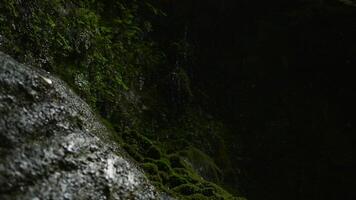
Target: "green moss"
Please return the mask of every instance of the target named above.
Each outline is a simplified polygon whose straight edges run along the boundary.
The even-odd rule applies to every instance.
[[[21,61],[52,71],[64,79],[95,108],[106,117],[112,114],[115,110],[104,108],[110,105],[111,109],[118,107],[124,91],[129,89],[143,71],[148,72],[164,60],[162,52],[157,49],[154,42],[145,36],[151,31],[149,22],[141,17],[138,10],[152,16],[158,14],[143,4],[139,4],[134,1],[105,1],[97,0],[91,1],[79,0],[75,3],[64,0],[43,1],[39,0],[28,1],[4,0],[0,6],[0,35],[4,38],[0,50],[4,51]]]
[[[201,194],[194,194],[189,196],[188,195],[187,199],[192,200],[209,200],[211,199]]]
[[[144,157],[139,153],[138,152],[137,148],[138,150],[138,148],[133,145],[127,144],[123,144],[122,146],[125,151],[126,149],[126,151],[130,156],[136,160],[136,161],[141,162],[144,160]]]
[[[150,180],[157,183],[158,185],[158,182],[160,186],[162,182],[162,181],[161,177],[158,175],[151,175],[150,178]]]
[[[172,72],[171,66],[166,57],[166,52],[150,37],[151,23],[147,19],[152,19],[160,15],[159,9],[152,6],[146,1],[122,1],[80,0],[76,1],[56,0],[49,1],[35,0],[30,1],[8,0],[2,0],[0,6],[0,28],[1,44],[0,49],[18,60],[41,68],[60,76],[106,120],[102,120],[112,133],[112,140],[116,141],[132,158],[141,163],[149,178],[161,189],[177,196],[190,194],[199,190],[212,198],[220,195],[224,198],[228,196],[227,192],[217,186],[207,185],[197,172],[197,166],[208,166],[211,176],[215,181],[220,175],[219,169],[207,155],[195,149],[187,151],[185,155],[180,155],[176,153],[190,145],[204,150],[219,149],[219,152],[207,152],[207,154],[226,160],[224,148],[216,134],[222,132],[218,122],[204,117],[199,111],[188,108],[179,116],[168,114],[173,113],[166,99],[165,89],[160,88],[163,83],[171,87],[162,77],[168,77]],[[182,65],[175,73],[179,87],[177,91],[187,107],[194,96],[188,74]],[[178,43],[173,42],[178,54],[186,54],[188,49],[186,41],[182,41]],[[191,194],[188,199],[204,199],[203,194]],[[151,111],[151,117],[147,117],[147,112],[142,107],[147,105]],[[191,163],[192,167],[184,160],[186,159]],[[215,192],[211,196],[211,187]],[[214,146],[217,142],[221,146]],[[169,157],[166,152],[172,153]]]
[[[169,160],[171,164],[172,167],[175,168],[185,168],[185,166],[184,162],[180,156],[178,155],[172,154],[174,155],[170,155],[169,158]]]
[[[160,171],[164,171],[169,172],[172,170],[170,166],[170,164],[168,160],[164,158],[161,158],[163,159],[153,161]]]
[[[182,195],[191,195],[196,193],[200,193],[200,189],[197,187],[191,184],[182,184],[184,185],[180,185],[174,188],[173,187],[173,191],[174,191]]]
[[[187,159],[190,164],[191,164],[193,169],[199,174],[206,179],[213,182],[217,183],[221,182],[222,177],[222,173],[220,169],[210,157],[203,152],[196,148],[192,147],[191,147],[186,150],[181,152],[180,154]]]
[[[151,140],[150,140],[146,137],[140,134],[136,131],[128,131],[130,132],[125,132],[122,134],[122,138],[124,141],[125,142],[131,145],[133,145],[137,146],[137,150],[142,154],[145,154],[146,156],[147,149],[149,149],[151,148],[153,144]]]
[[[182,185],[188,183],[186,179],[181,176],[180,176],[176,174],[171,174],[173,175],[170,175],[168,179],[168,183],[167,185],[171,188],[176,187],[180,185]]]
[[[145,170],[145,172],[151,175],[156,175],[158,174],[158,170],[157,166],[151,163],[145,163],[140,166]]]
[[[159,148],[157,146],[153,145],[151,147],[150,146],[148,150],[147,150],[145,155],[149,158],[156,159],[160,159],[161,157],[161,152]]]
[[[179,154],[175,154],[167,156],[160,150],[158,146],[150,145],[155,147],[160,153],[160,159],[157,160],[149,157],[145,157],[142,162],[144,162],[141,166],[148,175],[148,177],[156,186],[162,190],[167,192],[174,196],[176,195],[178,196],[182,195],[189,199],[230,199],[232,196],[224,190],[215,184],[206,181],[199,176],[192,167],[183,160],[181,156],[187,157],[190,151],[184,151]],[[140,147],[135,147],[139,142],[131,141],[132,145],[123,145],[127,148],[130,147],[129,150],[133,154],[133,150],[137,155],[137,150]],[[129,138],[134,139],[140,139],[140,135],[132,134],[137,136],[131,137]],[[145,138],[146,144],[152,144],[152,142],[147,138]],[[181,166],[178,168],[175,166]],[[199,151],[199,155],[201,154]]]
[[[212,188],[205,188],[200,192],[205,196],[210,197],[214,195],[215,194],[215,190]]]
[[[188,175],[190,174],[188,170],[184,168],[174,168],[174,172],[175,172],[180,175],[186,176],[190,176]]]
[[[208,182],[206,181],[201,183],[201,187],[203,188],[202,193],[204,194],[205,192],[205,195],[211,197],[213,199],[233,199],[234,197],[229,193],[225,190],[219,186],[211,182]]]
[[[164,185],[167,185],[169,180],[169,174],[168,173],[163,171],[159,171],[158,173],[162,181],[163,186]]]

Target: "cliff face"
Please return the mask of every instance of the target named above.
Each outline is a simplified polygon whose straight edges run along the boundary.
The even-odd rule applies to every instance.
[[[147,180],[140,169],[123,153],[119,147],[110,141],[110,131],[103,126],[92,112],[88,105],[70,90],[64,82],[46,72],[20,64],[8,56],[0,52],[0,165],[0,199],[158,199],[159,195],[152,185]]]
[[[213,174],[217,180],[222,174],[216,174],[219,170],[212,160],[202,152],[198,150],[189,150],[176,154],[166,155],[151,141],[140,134],[134,132],[123,134],[125,150],[122,150],[117,138],[117,133],[103,125],[100,119],[92,112],[90,107],[80,98],[62,81],[49,73],[39,69],[20,64],[7,55],[0,52],[0,178],[0,199],[7,199],[163,199],[174,199],[161,190],[184,199],[243,199],[234,197],[215,184],[205,181],[201,176],[208,178]],[[159,192],[145,176],[136,161],[143,163],[142,167],[154,184],[161,184]],[[126,151],[136,160],[134,162]]]
[[[96,135],[121,147],[143,168],[147,176],[155,187],[175,197],[185,199],[234,199],[233,195],[222,188],[228,179],[238,180],[237,174],[231,165],[222,136],[225,132],[223,124],[210,115],[200,106],[199,91],[191,82],[193,55],[193,48],[188,40],[190,28],[180,20],[174,20],[179,16],[162,7],[157,1],[105,0],[88,1],[84,0],[72,1],[64,0],[42,1],[0,0],[0,50],[10,55],[18,61],[36,67],[26,72],[43,73],[37,70],[42,69],[58,76],[65,82],[90,106],[83,110],[91,108],[113,132]],[[21,81],[17,89],[9,90],[5,87],[3,92],[11,92],[21,96],[28,106],[34,106],[18,114],[19,118],[4,118],[17,125],[16,120],[24,120],[21,131],[15,135],[4,137],[5,144],[22,139],[22,129],[36,135],[24,134],[28,139],[21,143],[32,142],[28,145],[31,150],[33,142],[40,138],[52,137],[44,127],[51,127],[57,137],[59,127],[67,131],[73,126],[75,131],[86,131],[81,128],[95,124],[84,118],[72,116],[71,111],[77,113],[80,106],[70,103],[72,97],[62,99],[56,96],[51,96],[53,87],[57,93],[56,79],[40,74],[33,81],[39,85],[32,88],[30,83],[13,78],[14,82]],[[103,152],[92,160],[104,168],[111,165],[114,161]],[[71,161],[66,162],[67,156],[54,154],[59,167],[71,172]],[[51,115],[43,114],[42,110],[63,114],[58,128]],[[73,106],[66,108],[54,108],[46,102],[53,101]],[[3,107],[8,113],[11,109],[12,101],[5,99]],[[38,149],[43,155],[53,150],[44,148],[40,142]],[[95,174],[106,173],[99,166],[91,171]],[[8,193],[13,188],[7,185],[1,194],[16,195]],[[96,184],[93,190],[107,191],[100,184]],[[11,162],[6,162],[4,169],[11,169]],[[231,192],[240,197],[241,193],[234,188]],[[12,127],[4,126],[3,130],[13,131]],[[84,170],[80,166],[75,163],[75,170]],[[83,146],[96,142],[89,142],[83,139]],[[4,145],[10,150],[3,151],[15,151],[13,147]],[[97,149],[105,149],[105,143]],[[74,142],[79,142],[75,139],[66,139]],[[35,175],[39,179],[46,176]],[[42,114],[34,115],[35,110]],[[54,139],[60,142],[62,137]],[[49,169],[46,164],[42,169]],[[73,123],[70,127],[67,123]],[[44,171],[46,175],[51,173]]]
[[[16,190],[35,191],[36,184],[49,182],[52,167],[67,172],[55,176],[59,180],[71,173],[91,170],[100,183],[92,187],[99,194],[111,194],[108,170],[118,160],[110,156],[119,145],[143,168],[152,185],[174,197],[185,199],[234,199],[230,192],[240,197],[242,191],[251,199],[353,199],[354,171],[356,164],[354,158],[355,88],[353,69],[356,51],[356,20],[354,0],[296,0],[288,1],[208,0],[204,1],[178,0],[90,0],[58,0],[46,1],[0,0],[0,49],[19,61],[37,68],[19,67],[1,72],[1,117],[2,129],[0,141],[4,175],[0,194],[12,196],[25,194]],[[58,80],[37,69],[49,71],[64,80],[89,106],[83,107],[81,101],[70,92],[64,96]],[[76,139],[70,131],[84,135],[93,132],[104,144],[100,146],[95,139]],[[104,131],[88,111],[89,107],[102,118],[102,122],[114,133]],[[55,162],[39,161],[38,155],[52,156]],[[17,165],[16,156],[23,162],[36,158],[34,164]],[[93,154],[83,164],[77,163],[86,152]],[[76,146],[85,146],[84,154],[76,155]],[[61,147],[47,143],[52,140],[65,143]],[[100,181],[104,181],[109,186],[103,187]],[[26,143],[28,151],[21,149]],[[67,181],[65,185],[71,186],[73,182]]]

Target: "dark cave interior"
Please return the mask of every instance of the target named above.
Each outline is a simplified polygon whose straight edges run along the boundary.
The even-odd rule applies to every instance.
[[[352,178],[355,173],[354,146],[355,140],[353,114],[355,110],[355,86],[352,68],[356,63],[355,57],[356,49],[356,13],[353,7],[347,6],[337,1],[245,1],[210,1],[167,1],[166,5],[176,18],[170,21],[175,21],[180,30],[188,30],[187,40],[195,45],[197,58],[191,73],[194,81],[210,98],[206,104],[215,114],[228,122],[235,132],[231,137],[242,141],[244,159],[235,161],[236,165],[242,165],[246,174],[242,184],[249,199],[337,199],[342,196],[346,199],[353,199],[352,190],[356,180]],[[234,154],[233,144],[229,153]]]

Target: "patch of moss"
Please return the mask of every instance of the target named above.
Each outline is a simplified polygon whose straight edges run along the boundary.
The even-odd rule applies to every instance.
[[[201,194],[195,194],[188,196],[187,199],[192,200],[210,200],[210,198],[205,196]]]
[[[169,172],[172,170],[170,166],[170,164],[168,160],[164,158],[163,158],[159,160],[155,160],[153,161],[156,166],[157,166],[160,171],[164,171]]]
[[[134,145],[124,144],[122,146],[125,151],[126,149],[126,151],[130,156],[136,160],[136,161],[141,162],[145,159],[144,158],[138,151],[136,146],[136,149]]]
[[[175,170],[173,171],[180,175],[187,176],[189,176],[189,171],[187,169],[183,168],[176,168],[172,169]]]
[[[196,186],[191,184],[183,184],[178,186],[174,188],[173,187],[173,191],[174,191],[182,195],[190,195],[198,193],[200,193],[200,189]]]
[[[204,188],[201,192],[204,196],[210,197],[214,195],[215,194],[215,190],[212,188],[206,187],[208,188]]]
[[[185,157],[192,167],[196,172],[207,180],[212,181],[216,183],[220,183],[222,180],[222,173],[220,169],[210,157],[203,152],[196,148],[192,147],[188,148],[188,149],[181,152],[180,153],[181,156]]]
[[[162,153],[158,146],[154,145],[160,153],[160,159],[154,159],[147,156],[140,160],[137,160],[143,162],[141,166],[147,174],[149,179],[153,182],[155,186],[168,193],[174,196],[183,196],[188,199],[230,199],[231,195],[221,188],[215,184],[209,182],[201,178],[191,166],[185,162],[182,156],[187,156],[187,151],[176,154],[168,155]],[[141,153],[138,153],[140,148],[136,146],[139,142],[130,141],[131,145],[127,144],[123,146],[130,151],[133,155],[137,154],[135,157]],[[144,138],[147,139],[146,144],[153,144],[148,138]],[[140,138],[138,137],[130,137],[130,139]]]
[[[228,193],[222,189],[217,189],[212,185],[207,186],[194,168],[195,161],[199,161],[199,165],[209,165],[216,179],[220,175],[217,167],[212,164],[211,159],[194,150],[182,156],[176,152],[190,145],[209,151],[208,155],[217,155],[226,159],[223,153],[210,152],[211,149],[224,149],[214,145],[221,142],[217,139],[216,134],[220,129],[218,122],[201,116],[198,111],[186,111],[176,120],[175,115],[173,121],[177,124],[167,123],[166,117],[172,110],[163,99],[168,95],[155,89],[160,82],[158,77],[168,77],[172,72],[167,62],[166,55],[149,36],[151,31],[151,23],[147,20],[161,15],[158,8],[151,6],[148,1],[119,1],[81,0],[75,1],[56,0],[48,1],[34,0],[30,1],[8,0],[3,0],[0,5],[0,29],[1,43],[0,50],[5,52],[22,62],[37,66],[60,76],[104,118],[111,122],[103,120],[105,124],[112,132],[112,139],[122,146],[131,157],[141,164],[148,176],[160,189],[167,191],[174,187],[170,194],[177,196],[199,190],[210,195],[208,187],[214,188],[214,195],[208,197],[222,196],[226,198]],[[189,104],[193,95],[188,74],[184,68],[179,68],[174,73],[181,88],[177,92],[183,99],[183,104]],[[143,104],[140,99],[154,99],[149,105],[156,105],[157,109],[150,111],[163,121],[159,127],[152,122],[157,119],[142,119]],[[175,43],[181,53],[188,53],[184,43]],[[200,194],[193,194],[190,198],[203,199],[204,195]],[[186,157],[192,164],[192,168],[185,161]],[[162,117],[159,113],[163,110],[166,116]],[[154,140],[151,138],[159,138],[163,141]],[[174,154],[168,156],[166,152]],[[165,130],[160,134],[160,129]],[[193,185],[193,189],[187,187]],[[153,86],[148,89],[147,85]]]
[[[178,187],[176,186],[182,185],[188,183],[186,179],[181,176],[178,175],[174,173],[173,174],[169,176],[168,181],[168,186],[171,188]]]
[[[153,145],[151,146],[150,146],[148,150],[145,153],[145,155],[149,158],[155,159],[157,160],[161,158],[161,152],[159,148],[157,146]]]
[[[156,175],[158,174],[158,170],[157,166],[151,163],[145,163],[140,166],[145,170],[145,172],[151,175]]]
[[[172,167],[175,168],[185,168],[185,164],[182,162],[184,162],[180,156],[175,154],[169,156],[169,160],[171,164]]]
[[[203,188],[202,193],[205,192],[206,194],[206,196],[208,196],[212,199],[234,199],[235,197],[233,196],[225,190],[219,186],[211,182],[206,181],[201,183],[201,187]]]
[[[150,178],[151,181],[155,182],[159,185],[161,186],[162,180],[160,176],[158,175],[151,175]]]
[[[133,144],[137,145],[140,149],[140,150],[144,149],[145,150],[151,147],[152,145],[152,141],[151,141],[146,137],[140,134],[136,131],[130,131],[128,132],[124,132],[122,135],[122,137],[125,142],[129,144]]]
[[[158,173],[162,181],[163,186],[164,185],[168,184],[169,178],[169,174],[168,173],[163,171],[159,171]]]

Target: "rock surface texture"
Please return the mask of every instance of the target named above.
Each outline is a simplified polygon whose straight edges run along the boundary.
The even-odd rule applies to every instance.
[[[91,111],[88,105],[71,91],[62,81],[41,70],[20,64],[8,56],[0,52],[0,199],[30,199],[34,200],[45,199],[163,199],[147,180],[141,171],[109,138],[111,133],[105,128]]]

